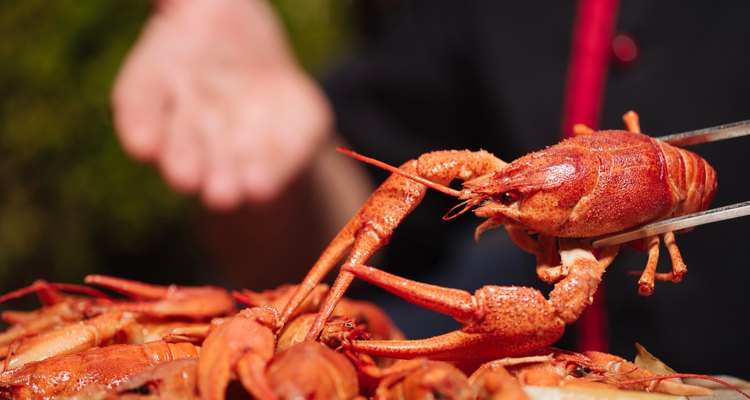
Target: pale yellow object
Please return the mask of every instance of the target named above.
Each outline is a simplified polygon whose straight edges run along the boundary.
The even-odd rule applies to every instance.
[[[536,400],[687,400],[687,397],[645,392],[617,390],[593,389],[566,388],[531,386],[524,386],[524,390],[531,399]]]

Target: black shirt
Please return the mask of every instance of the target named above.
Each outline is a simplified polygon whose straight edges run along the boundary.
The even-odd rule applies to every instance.
[[[574,13],[574,2],[526,2],[414,0],[404,2],[375,17],[374,28],[359,51],[344,61],[325,83],[336,113],[338,130],[355,150],[396,165],[433,149],[485,149],[507,161],[559,141],[562,103]],[[632,62],[611,62],[600,127],[623,129],[622,114],[631,108],[640,114],[643,133],[657,136],[750,118],[750,23],[750,3],[738,1],[711,5],[701,2],[639,0],[621,2],[616,31],[626,33],[637,43],[638,57]],[[744,247],[750,238],[748,219],[740,219],[704,226],[676,237],[689,270],[682,283],[657,282],[654,295],[644,298],[637,294],[637,274],[645,266],[646,254],[624,251],[603,276],[612,353],[632,359],[637,341],[679,372],[730,374],[750,378],[743,320],[750,302],[746,287],[750,281],[750,263]],[[468,214],[452,222],[440,218],[456,201],[433,191],[396,232],[375,266],[418,280],[472,291],[485,284],[524,285],[550,290],[535,277],[533,257],[519,251],[499,229],[473,243],[473,228],[482,221]],[[748,137],[690,148],[712,163],[720,180],[713,208],[750,199],[744,172],[750,170]],[[411,338],[441,334],[458,326],[454,322],[404,304],[381,291],[359,284],[354,293],[381,301]],[[672,267],[664,247],[658,269],[665,271]],[[382,181],[386,173],[372,169],[375,180]],[[569,337],[557,344],[570,349]]]

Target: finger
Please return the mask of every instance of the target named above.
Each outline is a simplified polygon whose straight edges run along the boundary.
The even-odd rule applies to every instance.
[[[242,203],[242,192],[236,178],[236,170],[227,164],[218,164],[209,169],[208,174],[204,182],[202,194],[202,199],[205,206],[216,211],[230,211],[237,208]]]
[[[283,170],[286,166],[285,156],[274,150],[268,150],[269,146],[265,146],[265,153],[259,156],[249,159],[244,159],[238,166],[238,179],[243,196],[250,201],[258,203],[266,203],[271,201],[279,195],[288,182],[283,176]],[[266,145],[276,145],[273,142]]]
[[[161,145],[164,126],[164,117],[167,111],[167,92],[158,75],[153,72],[159,69],[152,66],[156,59],[147,57],[146,50],[136,48],[126,61],[115,82],[111,96],[111,102],[115,128],[119,138],[126,152],[136,159],[142,161],[150,161],[155,159]]]
[[[202,198],[205,205],[210,208],[217,211],[227,211],[238,207],[242,200],[242,191],[238,178],[238,174],[232,144],[225,125],[225,119],[217,114],[209,114],[201,122],[199,134],[206,159],[205,172],[205,177],[202,183]]]
[[[331,132],[331,112],[325,99],[319,89],[303,75],[290,74],[275,81],[275,88],[265,102],[269,109],[253,113],[248,111],[238,112],[241,118],[235,146],[244,156],[241,160],[241,179],[245,195],[250,199],[257,201],[269,201],[278,195],[290,181],[309,165],[310,159],[316,155],[322,142]],[[248,137],[260,137],[264,139],[258,143],[248,142]]]
[[[205,155],[201,152],[202,142],[198,129],[201,125],[195,121],[204,115],[197,112],[195,105],[190,97],[181,97],[168,128],[164,145],[159,157],[159,167],[167,183],[175,189],[184,193],[196,193],[201,186],[201,182],[205,174]]]
[[[249,200],[255,202],[265,202],[271,200],[277,195],[284,183],[278,174],[280,168],[284,168],[284,164],[291,161],[277,147],[280,134],[279,127],[290,121],[274,121],[269,98],[262,102],[238,102],[232,114],[231,137],[235,160],[238,170],[238,179],[243,195]]]

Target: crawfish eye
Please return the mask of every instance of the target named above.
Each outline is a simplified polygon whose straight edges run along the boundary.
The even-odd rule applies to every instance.
[[[503,204],[507,205],[511,204],[515,202],[520,198],[520,194],[518,190],[513,190],[515,189],[500,193],[499,197],[498,195],[498,200]]]
[[[143,385],[136,388],[131,389],[127,390],[127,394],[128,393],[143,395],[149,395],[156,392],[151,386],[152,384],[147,383]]]
[[[592,372],[589,368],[579,365],[575,365],[570,372],[570,375],[576,378],[580,378],[588,375]]]

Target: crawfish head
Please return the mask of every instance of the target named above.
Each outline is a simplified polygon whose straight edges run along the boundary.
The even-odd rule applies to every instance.
[[[567,146],[557,146],[527,155],[514,161],[498,172],[488,178],[484,177],[465,182],[462,198],[466,200],[454,208],[457,212],[450,212],[445,218],[452,218],[472,208],[477,216],[489,219],[476,229],[478,234],[489,228],[508,223],[521,225],[528,230],[556,236],[566,236],[566,226],[574,214],[576,205],[589,193],[596,182],[599,162],[595,154],[579,147]]]

